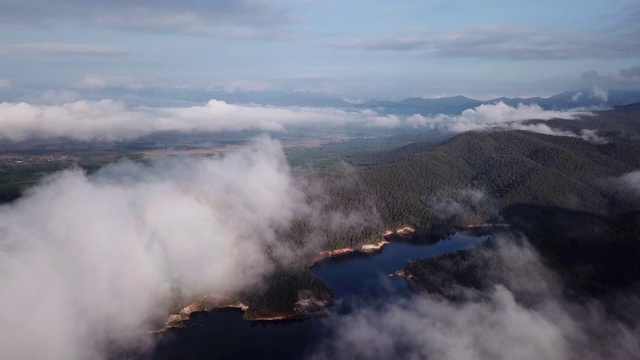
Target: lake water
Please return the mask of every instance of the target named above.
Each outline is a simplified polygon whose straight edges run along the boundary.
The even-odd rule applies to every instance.
[[[153,353],[148,356],[153,359],[195,359],[212,358],[229,359],[234,358],[267,359],[298,359],[304,357],[313,346],[323,339],[326,327],[326,319],[310,319],[302,321],[283,323],[251,323],[242,319],[242,313],[238,310],[219,310],[208,313],[194,314],[186,327],[182,329],[172,329],[159,336],[159,341]],[[337,316],[351,312],[355,307],[389,298],[416,296],[411,293],[404,279],[396,276],[387,276],[396,270],[404,267],[407,261],[440,255],[474,247],[484,238],[468,236],[459,233],[431,245],[419,245],[402,242],[392,242],[384,247],[381,252],[370,254],[360,254],[326,260],[312,268],[313,272],[327,283],[333,291],[336,304],[330,308],[331,316]]]

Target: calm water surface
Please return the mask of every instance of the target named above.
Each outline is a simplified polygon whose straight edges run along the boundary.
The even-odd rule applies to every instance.
[[[187,328],[170,330],[160,336],[159,342],[150,358],[155,359],[199,359],[208,358],[228,359],[237,358],[260,359],[298,359],[303,357],[313,345],[323,340],[326,319],[311,319],[296,322],[257,324],[242,320],[242,313],[237,310],[219,310],[208,313],[194,314],[188,324]],[[389,297],[405,297],[414,296],[408,288],[403,278],[386,276],[403,267],[407,261],[440,255],[474,247],[484,238],[466,236],[458,233],[432,245],[419,245],[401,242],[391,242],[380,252],[372,254],[361,254],[327,260],[313,267],[311,271],[327,283],[333,291],[336,305],[329,309],[334,317],[349,313],[356,307],[382,300]]]

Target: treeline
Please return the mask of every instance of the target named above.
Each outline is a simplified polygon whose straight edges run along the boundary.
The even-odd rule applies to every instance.
[[[549,266],[556,270],[575,291],[595,295],[607,294],[613,290],[630,286],[639,281],[640,273],[640,211],[633,211],[612,216],[597,215],[592,213],[559,208],[528,205],[515,205],[505,209],[505,218],[523,232],[535,248],[544,258]]]
[[[487,290],[491,284],[489,274],[499,267],[496,257],[492,257],[487,249],[493,247],[488,240],[476,248],[468,250],[462,250],[452,253],[414,261],[408,263],[404,270],[412,276],[410,283],[416,290],[432,295],[441,296],[450,300],[462,301],[466,299],[466,289],[473,289],[481,291]]]
[[[506,131],[490,133],[464,133],[440,144],[429,151],[387,164],[359,169],[359,176],[376,200],[377,208],[384,224],[395,224],[407,222],[420,227],[431,227],[438,218],[431,203],[435,195],[442,191],[461,189],[480,189],[489,198],[493,199],[499,210],[513,204],[529,204],[564,207],[599,213],[611,211],[627,211],[636,205],[618,197],[615,210],[609,206],[613,195],[610,187],[602,181],[640,168],[640,146],[636,143],[615,143],[600,145],[573,138],[550,136],[521,131]]]
[[[422,153],[432,149],[437,146],[438,142],[432,141],[417,141],[410,144],[394,149],[374,153],[368,152],[357,152],[345,156],[345,161],[350,164],[356,166],[374,166],[394,162],[408,157],[414,155]]]
[[[376,207],[375,197],[365,185],[357,172],[350,168],[342,166],[337,166],[328,169],[298,170],[294,175],[303,188],[307,207],[307,211],[298,213],[292,222],[285,228],[279,229],[278,234],[281,240],[298,251],[306,249],[310,251],[300,260],[304,262],[321,250],[332,250],[342,248],[354,248],[366,243],[378,242],[382,239],[382,223]]]
[[[522,243],[528,242],[542,258],[542,263],[560,277],[566,289],[574,296],[605,298],[615,293],[636,287],[640,278],[640,264],[637,260],[640,256],[640,212],[636,211],[613,217],[601,216],[590,213],[547,207],[521,205],[507,208],[507,219],[514,224],[517,231],[501,238]],[[482,291],[505,281],[505,258],[500,256],[492,239],[476,248],[408,263],[406,269],[410,272],[421,289],[454,300],[460,300],[467,296],[463,288],[471,288]],[[544,269],[531,270],[540,274]]]
[[[619,281],[629,281],[640,274],[633,262],[640,255],[633,242],[640,232],[633,224],[637,217],[606,218],[605,213],[623,214],[638,207],[632,198],[614,192],[606,180],[640,168],[640,147],[634,143],[593,144],[580,139],[550,136],[520,131],[487,133],[466,133],[438,144],[428,150],[391,163],[361,168],[337,167],[295,174],[304,185],[310,212],[299,214],[290,227],[278,230],[281,240],[293,248],[310,250],[295,262],[285,264],[265,280],[265,287],[260,291],[244,295],[252,312],[251,316],[267,316],[287,312],[305,293],[320,296],[329,292],[325,284],[313,276],[304,263],[315,251],[358,246],[363,243],[378,240],[383,229],[411,225],[427,231],[446,232],[453,229],[453,225],[490,220],[497,214],[524,231],[539,252],[578,289],[595,293],[610,284],[620,285]],[[480,289],[487,285],[486,271],[499,272],[499,265],[485,252],[470,251],[412,263],[409,267],[430,287],[443,292],[452,281]],[[587,223],[570,218],[567,232],[558,232],[553,219],[563,219],[550,209],[587,214],[593,219],[600,219],[605,225],[594,242],[573,242],[592,238],[567,236],[574,229],[591,229]],[[539,233],[523,225],[536,207],[549,216],[532,220],[548,233]],[[607,265],[618,261],[626,270],[620,280],[615,280],[615,274],[621,269]],[[446,295],[453,299],[464,295],[454,292]],[[525,210],[517,211],[520,204],[526,204]],[[590,288],[588,279],[597,279]]]
[[[379,237],[382,230],[410,225],[428,232],[449,232],[457,225],[497,220],[496,216],[511,205],[526,204],[581,210],[599,214],[628,212],[638,207],[638,199],[626,196],[613,186],[612,179],[640,168],[640,143],[629,142],[623,143],[595,144],[576,138],[552,136],[522,131],[505,131],[500,132],[465,133],[437,144],[418,146],[422,151],[389,163],[350,169],[343,166],[313,171],[305,174],[309,185],[306,189],[309,203],[317,208],[321,219],[300,218],[282,235],[294,244],[300,244],[320,238],[324,239],[323,249],[354,247]],[[355,217],[342,226],[339,220],[348,220],[348,214],[359,214],[361,218]]]
[[[580,115],[578,120],[554,119],[546,121],[544,123],[553,128],[565,131],[571,131],[579,134],[584,130],[597,131],[597,135],[605,138],[613,142],[634,142],[640,140],[640,104],[632,104],[611,110],[596,111],[590,114],[584,115]],[[539,120],[532,120],[527,122],[531,124],[542,123],[543,121]]]
[[[239,296],[249,307],[244,316],[248,318],[268,317],[273,316],[290,314],[296,302],[300,300],[312,298],[319,300],[331,300],[332,293],[328,286],[321,280],[314,276],[310,269],[305,266],[293,266],[291,267],[280,267],[270,274],[265,280],[264,286],[244,293]]]

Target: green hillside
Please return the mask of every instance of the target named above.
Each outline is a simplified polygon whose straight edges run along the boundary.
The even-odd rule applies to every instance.
[[[397,224],[408,222],[416,226],[429,227],[436,215],[430,207],[433,197],[443,192],[455,193],[459,189],[481,189],[499,209],[515,204],[528,204],[566,208],[600,213],[625,211],[633,207],[631,200],[616,197],[602,179],[612,178],[640,168],[640,144],[632,143],[593,144],[577,138],[551,136],[522,131],[504,131],[500,132],[465,133],[443,142],[421,153],[390,163],[358,169],[360,177],[376,199],[384,224]]]

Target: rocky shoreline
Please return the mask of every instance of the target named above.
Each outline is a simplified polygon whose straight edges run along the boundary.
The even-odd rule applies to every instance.
[[[310,298],[302,299],[295,303],[291,313],[271,316],[247,316],[247,311],[249,307],[238,300],[234,300],[226,296],[212,295],[207,295],[182,308],[178,313],[170,315],[161,328],[156,331],[157,333],[166,331],[171,328],[180,328],[185,327],[192,314],[198,312],[208,312],[219,309],[237,309],[245,312],[243,318],[248,321],[276,321],[297,320],[311,318],[323,317],[329,315],[325,308],[333,304],[332,298],[322,299]]]
[[[250,321],[278,321],[297,320],[328,316],[327,307],[333,305],[333,299],[329,298],[325,299],[308,298],[302,299],[295,303],[293,308],[290,313],[270,316],[257,316],[247,315],[248,306],[240,301],[226,296],[216,295],[207,295],[199,299],[182,308],[176,314],[171,314],[161,328],[155,332],[162,332],[168,329],[184,327],[192,314],[196,312],[208,312],[218,309],[238,309],[244,312],[243,319]],[[409,226],[405,226],[396,230],[386,230],[383,235],[385,239],[372,244],[366,244],[362,245],[358,248],[346,248],[328,251],[322,251],[308,261],[307,265],[311,267],[327,259],[353,254],[361,253],[366,254],[381,251],[383,247],[389,243],[386,237],[393,235],[397,235],[405,237],[410,236],[415,233],[415,229]]]
[[[180,309],[178,313],[170,315],[162,327],[155,332],[162,332],[170,328],[179,328],[184,327],[186,323],[190,318],[191,315],[196,312],[208,312],[217,309],[238,309],[244,311],[246,311],[249,307],[238,300],[234,300],[227,296],[209,295],[205,295],[203,298],[199,299]]]
[[[394,235],[402,237],[411,237],[416,233],[416,229],[410,226],[406,226],[393,230],[385,230],[382,235],[384,240],[371,244],[366,244],[362,245],[358,248],[345,248],[328,251],[322,251],[308,261],[308,266],[311,267],[327,259],[358,253],[372,253],[383,250],[381,249],[390,242],[386,239]]]
[[[358,248],[344,248],[335,250],[327,251],[322,251],[317,255],[312,258],[308,261],[308,266],[311,267],[327,259],[351,254],[362,253],[371,253],[379,251],[387,244],[390,242],[386,240],[383,240],[373,244],[365,244]]]

